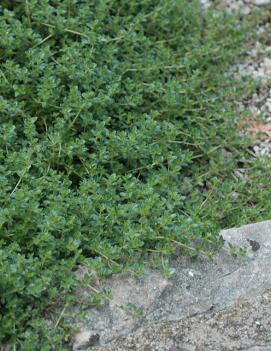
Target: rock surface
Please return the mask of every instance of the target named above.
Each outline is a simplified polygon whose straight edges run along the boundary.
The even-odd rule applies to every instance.
[[[99,339],[99,336],[100,335],[91,333],[91,331],[82,329],[79,333],[76,334],[73,343],[73,351],[77,351],[86,349],[98,343]]]
[[[78,324],[92,335],[98,335],[96,346],[87,349],[96,351],[111,350],[164,350],[258,350],[271,350],[271,220],[256,224],[252,224],[239,228],[222,231],[221,234],[225,241],[224,247],[213,261],[204,258],[194,261],[189,258],[180,255],[173,258],[171,266],[175,268],[175,274],[168,280],[158,271],[149,271],[146,276],[138,280],[127,275],[116,275],[107,281],[106,286],[112,293],[112,300],[100,310],[89,310],[84,320]],[[232,254],[234,244],[234,250],[241,248],[247,252],[245,256],[236,256]]]
[[[150,325],[146,327],[142,327],[133,334],[126,337],[119,338],[107,347],[94,348],[97,351],[125,351],[129,350],[148,351],[175,351],[179,350],[192,351],[204,351],[208,350],[219,351],[234,351],[239,350],[256,351],[271,350],[271,336],[270,332],[271,318],[271,292],[266,292],[262,296],[254,298],[248,301],[240,302],[230,308],[220,312],[215,313],[211,312],[180,320]]]

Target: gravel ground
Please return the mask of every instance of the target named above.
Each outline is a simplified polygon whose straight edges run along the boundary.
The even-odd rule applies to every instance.
[[[250,45],[243,61],[235,64],[230,71],[236,78],[241,79],[248,76],[258,82],[258,89],[253,95],[244,99],[238,103],[239,107],[239,113],[245,111],[249,112],[248,120],[254,120],[259,122],[260,127],[267,131],[258,138],[254,133],[251,147],[252,151],[256,157],[271,157],[271,7],[270,10],[270,18],[256,28],[256,37],[254,42]],[[265,6],[271,4],[271,0],[212,0],[201,0],[203,7],[207,8],[214,5],[219,10],[237,11],[243,16],[249,15],[254,10],[258,8],[264,9]]]

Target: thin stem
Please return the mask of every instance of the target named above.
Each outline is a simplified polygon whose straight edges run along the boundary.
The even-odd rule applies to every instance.
[[[74,124],[82,111],[85,105],[85,103],[83,103],[80,108],[75,117],[72,121],[69,126],[70,129]]]
[[[53,37],[54,34],[51,34],[46,37],[41,41],[32,47],[33,48],[35,48],[42,44],[48,40]]]
[[[25,9],[28,20],[29,25],[31,25],[31,18],[29,8],[28,0],[25,0]]]
[[[100,290],[99,292],[97,289],[90,285],[87,285],[89,288],[97,294],[100,294]]]
[[[157,236],[152,239],[164,240],[167,240],[172,242],[179,246],[191,251],[197,252],[197,250],[196,249],[192,247],[182,243],[176,240],[169,238],[168,238],[161,236]],[[207,256],[210,256],[205,252],[201,250],[199,252],[205,256],[209,257]]]
[[[202,202],[199,208],[200,208],[200,213],[203,207],[210,198],[214,190],[215,189],[211,189],[208,194],[204,201]]]
[[[96,253],[105,259],[110,263],[108,264],[112,263],[118,265],[118,263],[107,256],[101,252],[97,250],[94,250]]]
[[[88,37],[86,34],[76,31],[69,29],[65,29],[65,33],[66,32],[74,34],[85,37],[85,38],[89,38]]]
[[[57,327],[59,324],[63,316],[63,314],[64,314],[67,307],[67,303],[66,303],[61,313],[60,314],[60,315],[54,326],[54,328],[58,328]]]
[[[17,183],[14,188],[10,194],[10,196],[14,193],[20,184],[22,180],[22,177],[20,177]]]
[[[81,32],[76,31],[68,28],[65,28],[64,31],[70,33],[77,35],[82,36],[86,38],[87,38],[89,37],[85,34]],[[56,26],[51,24],[45,23],[39,23],[50,28],[56,28]]]
[[[4,73],[0,68],[0,72],[6,82],[9,83],[9,82]]]

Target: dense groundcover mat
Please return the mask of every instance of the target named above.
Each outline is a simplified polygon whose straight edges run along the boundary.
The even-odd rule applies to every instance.
[[[234,114],[226,101],[234,93],[233,84],[223,74],[240,51],[241,43],[245,39],[244,31],[235,20],[224,15],[203,14],[198,1],[172,0],[43,0],[10,1],[2,0],[0,6],[0,202],[0,343],[13,345],[15,350],[69,350],[69,342],[64,319],[58,321],[55,311],[72,302],[72,291],[76,283],[72,272],[78,264],[88,265],[104,276],[125,269],[140,271],[142,259],[150,252],[168,256],[177,246],[193,254],[202,251],[210,252],[208,245],[215,240],[219,228],[239,221],[243,214],[243,209],[232,219],[233,204],[230,195],[236,185],[231,175],[240,159],[240,141],[234,129]],[[163,260],[165,271],[167,261]]]

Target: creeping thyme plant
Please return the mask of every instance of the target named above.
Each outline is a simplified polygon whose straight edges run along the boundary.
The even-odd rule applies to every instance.
[[[217,242],[219,228],[265,216],[258,192],[246,180],[236,181],[232,174],[241,158],[243,148],[234,128],[234,114],[231,102],[238,91],[225,73],[240,52],[247,35],[237,20],[224,14],[203,13],[198,1],[184,0],[2,0],[0,4],[0,225],[0,342],[13,350],[69,350],[69,327],[64,317],[57,319],[63,307],[73,303],[73,291],[77,283],[73,272],[79,264],[88,266],[102,276],[127,269],[140,273],[150,252],[162,257],[166,275],[171,273],[167,258],[178,247],[184,252],[194,255],[201,253],[212,255],[210,245]],[[254,206],[247,206],[245,198],[254,197]],[[233,201],[231,194],[234,190],[241,194]]]

